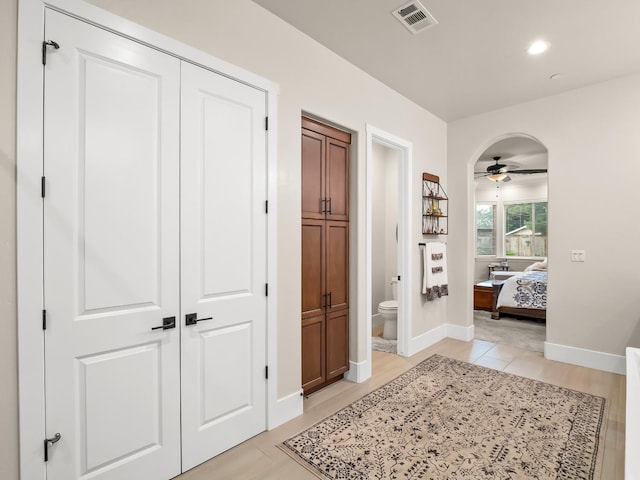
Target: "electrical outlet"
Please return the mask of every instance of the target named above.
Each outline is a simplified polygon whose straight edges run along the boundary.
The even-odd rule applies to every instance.
[[[574,262],[584,262],[586,258],[585,250],[571,250],[571,261]]]

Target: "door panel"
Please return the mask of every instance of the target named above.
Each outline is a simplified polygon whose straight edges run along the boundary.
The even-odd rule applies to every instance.
[[[328,298],[327,305],[327,313],[349,308],[349,226],[348,222],[343,222],[327,221],[327,242],[326,246],[327,270],[327,281],[326,290]]]
[[[327,365],[326,369],[327,380],[334,378],[346,372],[349,368],[348,348],[349,340],[349,310],[343,310],[341,311],[327,314],[326,323],[326,349]]]
[[[349,221],[349,144],[327,137],[326,181],[326,187],[327,209],[326,219],[330,220]]]
[[[46,36],[60,43],[60,50],[49,56],[45,71],[44,174],[48,182],[44,204],[44,290],[48,324],[45,332],[47,437],[59,432],[63,438],[51,448],[47,469],[48,479],[74,480],[89,475],[92,479],[167,478],[180,474],[180,427],[179,330],[150,330],[163,323],[163,318],[179,315],[179,137],[179,62],[171,57],[56,12],[46,10]]]
[[[322,316],[304,319],[302,321],[302,387],[305,393],[317,386],[322,384],[326,381],[325,344],[325,323],[324,314]]]
[[[183,469],[188,469],[241,442],[265,429],[266,301],[265,291],[266,271],[266,217],[264,203],[266,199],[265,110],[265,93],[190,64],[182,63],[181,155],[182,289],[181,294],[183,315],[180,320],[182,332],[182,421]],[[202,320],[193,325],[185,325],[185,315],[193,313]]]
[[[303,128],[302,131],[301,179],[302,189],[302,218],[317,219],[324,219],[326,206],[325,199],[325,156],[326,142],[324,136],[309,130]]]
[[[162,408],[162,401],[160,387],[161,376],[160,351],[161,346],[158,341],[147,345],[124,348],[114,352],[103,353],[79,359],[79,392],[80,422],[81,444],[86,446],[85,464],[81,470],[88,472],[96,471],[119,459],[125,458],[133,453],[140,454],[156,448],[161,443],[161,425],[159,421]],[[136,395],[130,396],[128,391],[135,391]],[[125,376],[120,372],[129,372]],[[120,384],[120,388],[112,387]],[[126,403],[126,409],[121,408]]]
[[[302,219],[302,277],[301,281],[302,289],[302,318],[307,318],[320,315],[324,313],[326,299],[325,294],[325,265],[326,261],[325,242],[326,227],[324,221]]]

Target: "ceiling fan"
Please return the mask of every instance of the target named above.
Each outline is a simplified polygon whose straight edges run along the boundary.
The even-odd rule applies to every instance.
[[[546,173],[548,169],[519,169],[511,165],[503,164],[499,163],[501,156],[495,156],[491,158],[495,161],[495,164],[488,166],[485,172],[474,172],[477,178],[486,177],[490,180],[497,182],[506,182],[511,181],[510,174],[521,174],[528,175],[526,174]]]

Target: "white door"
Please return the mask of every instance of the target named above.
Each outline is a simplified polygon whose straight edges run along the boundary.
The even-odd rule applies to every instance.
[[[46,196],[44,200],[44,285],[47,325],[44,334],[46,367],[46,434],[50,439],[58,432],[62,438],[48,449],[47,478],[55,480],[86,479],[164,479],[180,474],[180,328],[156,329],[167,318],[179,318],[179,60],[53,11],[46,11],[46,39],[56,41],[60,50],[50,51],[45,69],[45,156]]]
[[[222,76],[183,62],[182,70],[181,171],[182,202],[181,206],[182,338],[182,408],[183,470],[188,469],[264,430],[266,426],[265,398],[266,332],[266,168],[265,93]],[[195,320],[186,324],[186,315],[194,315]]]

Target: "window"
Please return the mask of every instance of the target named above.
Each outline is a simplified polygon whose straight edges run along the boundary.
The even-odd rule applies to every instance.
[[[496,232],[496,204],[477,203],[476,208],[476,255],[496,255],[496,241],[497,237]]]
[[[547,257],[547,202],[537,202],[535,203],[517,203],[505,205],[505,227],[504,242],[505,256],[532,257]]]

